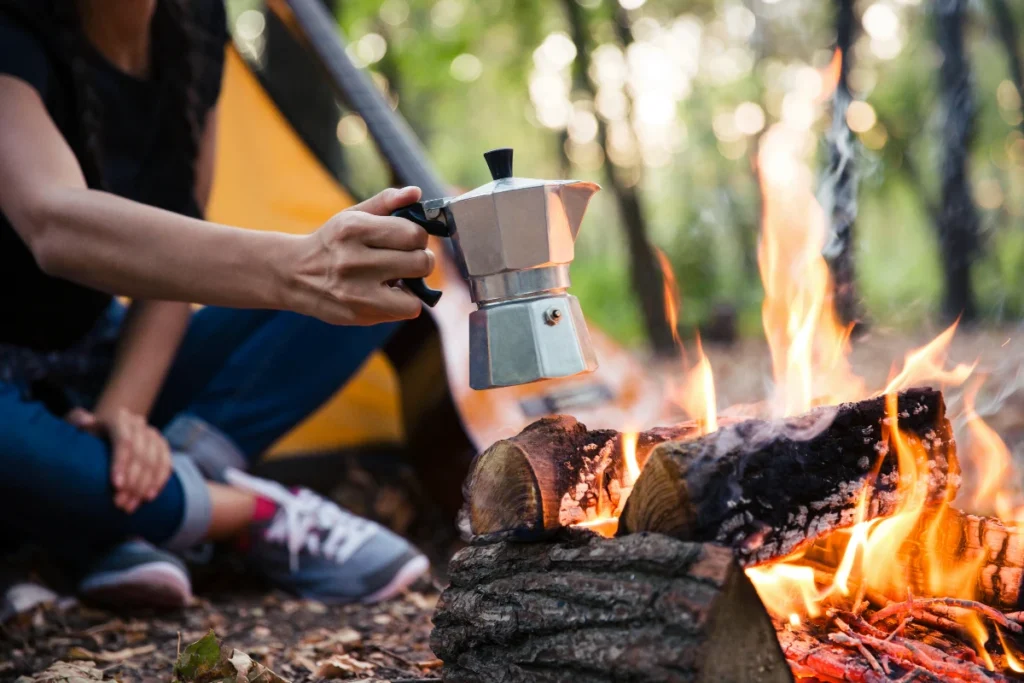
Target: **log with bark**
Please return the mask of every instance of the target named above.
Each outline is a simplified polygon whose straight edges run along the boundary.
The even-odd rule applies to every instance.
[[[456,554],[450,565],[451,584],[438,603],[431,640],[432,650],[444,661],[443,678],[451,683],[542,681],[581,683],[611,681],[725,681],[778,682],[792,680],[770,620],[747,577],[735,562],[729,549],[714,545],[683,542],[658,534],[642,534],[610,540],[582,530],[562,530],[555,539],[533,543],[500,542],[469,547]]]
[[[1024,582],[1024,530],[997,518],[972,515],[952,507],[941,506],[925,511],[899,552],[899,562],[893,566],[905,568],[907,582],[914,595],[924,597],[944,597],[934,594],[930,573],[963,571],[963,567],[979,567],[972,598],[990,606],[1005,611],[1024,610],[1021,587]],[[833,538],[819,540],[808,549],[801,561],[826,570],[834,570],[842,560],[847,538]],[[902,599],[906,596],[889,595],[888,599]]]
[[[887,416],[886,397],[881,396],[863,401],[816,409],[801,416],[774,421],[752,420],[724,427],[713,434],[692,440],[663,443],[653,450],[625,505],[619,523],[619,535],[651,530],[685,540],[720,543],[734,548],[742,565],[754,564],[785,556],[808,547],[820,535],[855,524],[858,501],[866,485],[871,484],[866,517],[870,519],[892,513],[900,500],[898,454],[892,444],[892,419]],[[925,473],[928,501],[936,503],[953,494],[960,481],[952,432],[941,393],[930,389],[911,389],[897,395],[897,420],[900,432],[920,444],[918,468]]]

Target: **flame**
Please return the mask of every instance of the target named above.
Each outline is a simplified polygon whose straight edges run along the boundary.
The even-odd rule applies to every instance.
[[[928,550],[937,547],[952,491],[936,509],[929,508],[928,457],[924,445],[917,436],[900,430],[896,393],[886,394],[887,423],[882,440],[895,452],[899,477],[897,485],[897,508],[890,517],[865,521],[869,492],[863,489],[858,500],[854,527],[833,533],[838,543],[845,539],[845,548],[836,572],[820,586],[811,568],[801,566],[799,557],[748,569],[747,573],[769,611],[779,618],[789,619],[792,614],[811,617],[821,614],[826,601],[844,600],[855,605],[867,591],[897,601],[906,599],[913,589],[910,570],[911,556],[917,553],[922,573],[921,580],[929,595],[974,599],[983,555],[954,566],[939,554]],[[980,656],[985,657],[986,628],[975,615],[967,612],[956,618],[972,636]],[[884,449],[879,458],[887,457]]]
[[[775,385],[772,407],[775,414],[784,416],[805,412],[818,402],[837,403],[863,396],[863,382],[852,373],[847,359],[851,327],[842,326],[836,319],[831,306],[833,287],[827,263],[822,255],[826,234],[826,217],[812,190],[812,173],[800,150],[804,147],[804,133],[779,122],[772,126],[762,138],[758,154],[758,176],[762,191],[762,229],[758,252],[758,261],[765,294],[762,309],[762,320],[771,355]]]
[[[954,322],[951,326],[926,345],[906,354],[902,371],[891,377],[887,386],[881,393],[887,394],[934,381],[941,386],[958,386],[964,383],[974,370],[977,363],[970,365],[959,364],[950,370],[945,370],[944,366],[950,344],[957,328],[958,322]]]
[[[676,393],[676,401],[689,417],[697,422],[700,428],[698,433],[705,434],[717,431],[718,427],[716,395],[713,373],[710,363],[704,352],[699,335],[696,337],[697,357],[697,363],[685,373],[686,382]]]
[[[820,103],[826,101],[832,96],[838,86],[841,77],[843,60],[843,54],[841,49],[836,48],[828,65],[823,69],[819,73],[822,85],[821,92],[816,100]]]
[[[638,432],[624,432],[621,437],[623,459],[625,467],[625,478],[624,485],[631,487],[636,481],[640,474],[640,468],[637,461],[636,452],[636,448],[638,437]]]
[[[653,251],[659,263],[663,279],[663,292],[665,316],[677,347],[682,348],[678,330],[679,323],[678,312],[681,306],[678,284],[669,260],[663,251],[655,247]]]
[[[706,434],[718,430],[716,394],[713,372],[709,361],[703,349],[700,336],[696,334],[697,362],[688,369],[685,349],[678,334],[678,313],[680,306],[680,296],[677,282],[667,257],[660,249],[654,248],[654,252],[662,272],[664,287],[665,317],[671,329],[674,341],[680,352],[681,360],[684,370],[682,383],[677,386],[673,380],[669,379],[669,393],[673,400],[699,427],[698,434]]]
[[[1024,665],[1021,661],[1018,654],[1013,651],[1007,642],[1000,628],[996,626],[995,631],[1005,654],[1007,665],[1012,671],[1019,673],[1024,673]]]

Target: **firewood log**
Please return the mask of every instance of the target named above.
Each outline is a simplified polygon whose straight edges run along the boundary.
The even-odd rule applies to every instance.
[[[770,620],[747,577],[736,564],[729,548],[684,542],[658,534],[642,534],[610,540],[582,530],[562,530],[555,539],[531,543],[499,542],[465,548],[455,555],[450,566],[451,584],[441,596],[434,618],[431,648],[444,663],[443,678],[450,683],[520,682],[705,681],[783,682],[792,680]]]
[[[934,587],[939,584],[930,579],[933,572],[950,576],[962,576],[965,568],[978,567],[973,594],[965,594],[957,587],[958,596],[971,598],[1004,611],[1024,610],[1021,587],[1024,582],[1024,529],[994,517],[976,516],[952,507],[939,506],[925,510],[912,533],[899,550],[899,562],[894,562],[889,572],[904,571],[905,577],[897,577],[897,584],[906,583],[916,597],[946,597],[936,594]],[[804,555],[804,560],[827,570],[836,570],[845,551],[846,537],[818,540]],[[889,600],[903,600],[906,595],[888,595]]]
[[[663,443],[653,450],[623,509],[618,528],[619,535],[653,530],[684,540],[719,543],[733,548],[743,566],[778,558],[808,547],[819,535],[854,524],[857,502],[866,482],[872,482],[868,519],[893,513],[898,501],[898,458],[891,442],[891,421],[886,415],[885,397],[816,409],[802,416],[773,421],[752,420],[724,427],[712,434],[688,441]],[[898,395],[898,422],[901,432],[919,441],[928,474],[929,500],[937,502],[954,493],[960,479],[952,433],[941,392],[929,389],[912,389]]]
[[[592,483],[591,498],[610,495],[606,488],[608,482],[622,479],[622,436],[614,430],[587,430],[585,426],[570,416],[556,416],[535,421],[514,437],[496,442],[473,461],[464,488],[466,502],[460,521],[466,536],[478,540],[508,538],[519,540],[536,540],[563,527],[559,514],[563,496],[585,479],[587,469],[597,480]],[[641,466],[654,446],[667,440],[684,438],[697,432],[696,424],[688,423],[676,427],[656,429],[638,435],[636,458]]]

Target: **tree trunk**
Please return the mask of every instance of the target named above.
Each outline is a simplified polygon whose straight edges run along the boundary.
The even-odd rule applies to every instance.
[[[854,0],[836,0],[837,49],[841,52],[841,67],[833,98],[832,123],[826,136],[827,166],[819,191],[820,202],[829,218],[829,232],[823,254],[829,265],[834,285],[833,306],[838,319],[845,325],[861,320],[862,312],[855,282],[855,221],[857,213],[857,195],[858,179],[855,162],[858,151],[858,144],[846,121],[847,110],[853,98],[848,83],[848,75],[853,57],[852,49],[858,28],[854,8]]]
[[[866,484],[871,486],[867,519],[893,514],[901,497],[899,462],[884,396],[863,401],[818,409],[805,415],[774,422],[752,420],[725,427],[710,435],[688,441],[662,443],[652,451],[627,500],[619,520],[618,535],[647,531],[663,533],[684,540],[719,543],[733,548],[741,564],[748,565],[779,558],[806,548],[824,534],[856,523],[857,505]],[[941,393],[930,389],[913,389],[898,395],[898,430],[920,444],[918,467],[931,502],[947,499],[960,480],[952,432]]]
[[[937,40],[943,58],[939,74],[939,85],[943,118],[941,146],[944,152],[941,164],[941,208],[937,225],[945,276],[942,312],[946,319],[961,318],[964,322],[974,321],[977,313],[971,278],[971,264],[978,250],[979,219],[971,194],[968,169],[975,111],[970,70],[964,43],[964,27],[966,20],[967,0],[934,0],[931,4]]]
[[[640,535],[619,539],[604,539],[587,532],[574,532],[557,541],[526,544],[502,543],[469,547],[457,553],[450,564],[451,586],[442,594],[434,618],[431,648],[445,663],[442,673],[448,683],[534,682],[719,681],[780,682],[792,680],[775,635],[773,626],[749,580],[735,563],[728,548],[683,542],[660,535]]]
[[[605,156],[603,167],[606,180],[613,194],[626,236],[630,262],[631,281],[639,301],[648,339],[656,353],[665,354],[674,352],[675,346],[674,337],[666,319],[663,278],[647,235],[645,214],[635,184],[629,186],[621,177],[621,172],[607,155],[607,126],[602,117],[597,116],[598,127],[597,140]],[[589,76],[590,62],[589,56],[590,42],[585,9],[575,0],[562,0],[577,53],[573,68],[574,88],[586,93],[592,102],[596,97],[596,90]]]

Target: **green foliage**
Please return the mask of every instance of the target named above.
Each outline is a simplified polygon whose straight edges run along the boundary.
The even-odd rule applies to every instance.
[[[726,301],[738,309],[743,331],[757,334],[761,292],[755,257],[761,200],[752,168],[758,134],[727,141],[715,123],[743,102],[758,102],[771,125],[785,114],[784,93],[793,89],[799,66],[825,67],[835,43],[834,4],[802,0],[754,4],[739,0],[649,0],[627,14],[638,42],[653,40],[682,21],[702,27],[694,46],[699,65],[674,111],[681,139],[661,142],[669,158],[641,169],[640,187],[652,242],[664,250],[672,263],[682,292],[682,323],[689,329],[701,324],[717,302]],[[552,32],[571,33],[561,1],[525,0],[340,0],[336,4],[339,29],[357,53],[362,38],[375,33],[386,41],[386,52],[368,66],[388,84],[400,110],[424,141],[443,175],[458,187],[471,188],[490,179],[480,153],[496,146],[514,146],[517,174],[535,177],[573,176],[602,182],[601,159],[567,153],[565,133],[541,125],[530,88],[537,71],[535,51]],[[853,91],[876,110],[879,124],[862,138],[871,143],[857,157],[861,178],[856,247],[859,286],[871,320],[884,325],[914,324],[936,313],[941,292],[941,275],[931,211],[939,205],[940,119],[935,90],[940,58],[933,42],[928,3],[866,2],[858,3],[858,17],[876,4],[894,9],[900,50],[882,57],[870,34],[863,31],[851,55]],[[1021,113],[1006,96],[1007,59],[995,36],[987,2],[972,5],[967,35],[974,75],[973,90],[978,109],[970,172],[982,213],[985,251],[977,267],[976,282],[983,313],[995,321],[1024,316],[1024,137],[1018,129]],[[628,257],[616,205],[607,188],[596,197],[582,231],[573,270],[574,290],[593,322],[624,342],[641,343],[644,331],[629,283]],[[586,9],[587,29],[598,50],[617,45],[613,0],[576,0]],[[737,38],[734,30],[752,6],[758,14],[750,36]],[[739,73],[718,77],[713,67],[724,60],[743,65]],[[828,123],[828,108],[811,129],[820,139]],[[1020,28],[1024,29],[1024,4],[1009,1]],[[234,7],[252,6],[253,0],[229,0]],[[594,108],[571,92],[575,105]]]

